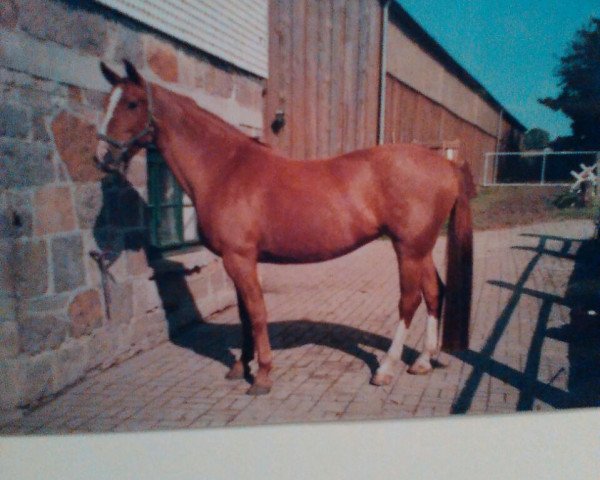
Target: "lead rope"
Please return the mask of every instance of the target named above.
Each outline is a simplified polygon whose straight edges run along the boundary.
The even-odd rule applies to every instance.
[[[107,320],[111,320],[110,307],[110,303],[111,299],[110,294],[110,281],[114,282],[115,280],[109,269],[116,259],[116,255],[112,252],[107,250],[103,251],[93,250],[89,252],[90,257],[97,263],[101,274],[101,282],[105,306],[105,311]]]

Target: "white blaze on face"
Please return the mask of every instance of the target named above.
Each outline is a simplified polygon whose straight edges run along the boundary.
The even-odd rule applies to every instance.
[[[116,107],[122,95],[123,91],[121,87],[117,87],[111,95],[106,113],[99,130],[99,134],[106,135],[108,125],[113,116]],[[97,159],[102,160],[108,151],[108,145],[106,141],[100,140],[97,145],[96,156]]]
[[[114,113],[114,111],[122,95],[123,91],[121,87],[117,87],[111,95],[105,117],[100,127],[99,132],[101,134],[106,135],[107,128]]]

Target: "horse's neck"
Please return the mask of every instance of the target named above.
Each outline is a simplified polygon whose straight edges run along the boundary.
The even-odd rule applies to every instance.
[[[247,138],[240,132],[200,109],[192,99],[175,94],[155,85],[153,91],[154,108],[153,115],[157,130],[155,140],[156,146],[164,158],[167,164],[184,190],[191,198],[201,200],[212,185],[217,175],[227,169],[225,163],[232,161],[236,152]]]

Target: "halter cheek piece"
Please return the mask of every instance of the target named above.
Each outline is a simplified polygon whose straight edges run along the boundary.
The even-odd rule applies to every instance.
[[[147,97],[147,118],[145,128],[127,141],[121,142],[107,135],[100,133],[97,134],[97,138],[106,142],[119,150],[119,155],[112,163],[121,164],[125,159],[127,153],[131,147],[139,145],[140,146],[145,146],[150,142],[140,142],[140,139],[149,134],[154,133],[153,114],[153,106],[151,88],[149,82],[145,82],[145,86]],[[100,160],[97,160],[101,167],[106,167],[105,163]]]

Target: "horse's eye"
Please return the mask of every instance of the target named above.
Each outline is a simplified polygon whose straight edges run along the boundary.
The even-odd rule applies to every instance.
[[[137,108],[138,104],[137,102],[131,101],[133,102],[129,102],[128,101],[127,108],[131,110]]]

